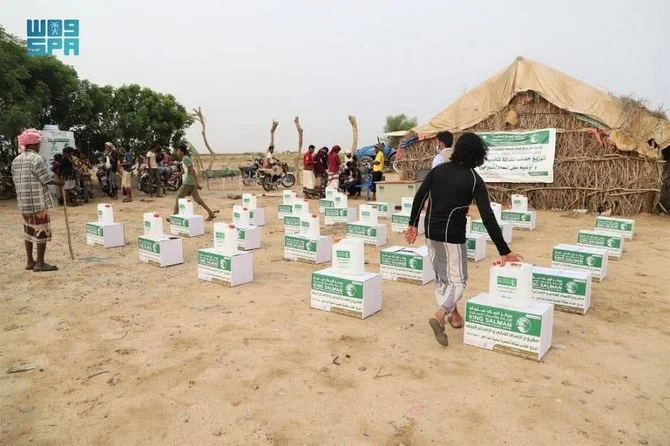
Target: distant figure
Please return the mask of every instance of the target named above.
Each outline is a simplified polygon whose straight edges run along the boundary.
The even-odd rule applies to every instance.
[[[325,197],[325,190],[327,185],[328,179],[328,147],[322,147],[319,151],[314,158],[314,170],[315,176],[319,179],[320,197],[323,198]]]
[[[333,188],[338,189],[339,178],[339,174],[341,162],[339,156],[341,149],[340,145],[334,145],[328,155],[328,185]]]
[[[119,169],[121,173],[122,179],[121,185],[122,189],[122,192],[125,197],[122,202],[132,202],[132,174],[133,166],[135,161],[133,152],[126,148],[122,159],[119,164]]]
[[[107,171],[112,191],[112,199],[117,200],[118,198],[118,190],[120,187],[120,177],[118,173],[118,165],[119,157],[118,152],[114,146],[110,141],[105,144],[105,153],[106,157],[105,168]]]
[[[486,184],[474,169],[484,163],[488,150],[483,140],[474,133],[465,133],[458,139],[450,162],[441,164],[430,171],[416,193],[411,213],[409,226],[405,232],[406,241],[410,244],[415,243],[417,236],[417,228],[423,206],[430,197],[425,219],[425,234],[430,258],[437,276],[435,293],[440,302],[434,317],[428,321],[439,344],[448,346],[448,338],[444,331],[445,319],[454,328],[461,328],[463,324],[462,318],[458,312],[457,305],[464,293],[467,279],[466,216],[473,198],[475,200],[485,227],[500,255],[499,264],[520,261],[523,256],[512,252],[505,241],[495,216],[491,208]]]
[[[313,155],[315,150],[315,146],[314,145],[310,145],[307,152],[303,155],[303,169],[306,170],[313,170],[314,165],[313,167],[314,162],[313,159]]]
[[[62,185],[62,181],[54,181],[48,171],[45,161],[39,154],[42,137],[36,129],[26,129],[18,138],[19,145],[24,146],[24,151],[15,158],[12,163],[12,174],[16,192],[18,208],[23,220],[25,249],[27,258],[26,270],[37,272],[57,271],[58,267],[45,263],[46,244],[50,241],[52,235],[48,210],[54,206],[47,187],[48,184]],[[33,244],[37,244],[37,259],[33,257]]]
[[[439,142],[438,148],[438,152],[434,158],[432,162],[431,168],[434,168],[439,165],[443,163],[449,162],[453,151],[452,144],[453,146],[453,136],[451,132],[447,131],[442,131],[444,132],[439,132],[436,136]]]
[[[156,145],[152,144],[149,149],[146,155],[146,163],[149,175],[150,197],[153,197],[153,186],[155,185],[157,192],[157,197],[162,197],[163,195],[162,179],[160,174],[159,167],[157,160],[157,153],[158,149]]]
[[[175,152],[176,157],[181,161],[185,172],[184,176],[183,183],[178,192],[174,207],[174,215],[179,213],[178,199],[191,195],[192,199],[208,212],[208,216],[206,221],[210,221],[216,218],[215,212],[208,207],[201,198],[199,192],[203,188],[200,184],[191,159],[188,155],[188,153],[186,145],[179,145]]]
[[[265,169],[266,173],[271,175],[276,176],[281,174],[280,162],[274,155],[274,146],[270,145],[267,152],[265,156],[263,168]]]
[[[373,166],[371,190],[372,194],[372,201],[376,201],[376,183],[383,180],[383,173],[385,160],[384,157],[384,153],[380,144],[375,144],[375,158],[373,162]]]

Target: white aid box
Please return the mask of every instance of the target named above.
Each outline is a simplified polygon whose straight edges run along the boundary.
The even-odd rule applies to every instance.
[[[608,273],[608,254],[606,250],[598,248],[586,247],[564,244],[559,244],[553,248],[552,255],[552,268],[575,270],[589,272],[594,280],[601,282],[605,279]]]
[[[391,229],[393,233],[403,233],[407,228],[409,226],[410,216],[403,213],[394,213],[391,218]],[[425,230],[425,213],[421,213],[420,216],[417,228],[419,235],[424,234]]]
[[[514,228],[527,229],[532,231],[536,229],[536,212],[532,211],[527,211],[523,212],[519,211],[514,211],[504,210],[501,214],[502,223],[507,223],[511,224]]]
[[[366,245],[372,245],[377,247],[381,247],[387,243],[387,227],[385,224],[369,225],[359,221],[347,223],[346,238],[362,239]]]
[[[292,235],[284,235],[284,259],[289,260],[295,260],[307,263],[318,264],[329,262],[331,261],[332,239],[330,236],[321,236],[317,238],[310,238],[306,236],[298,234]]]
[[[491,241],[490,237],[481,219],[473,220],[471,224],[471,234],[479,234],[483,235],[487,241]],[[512,242],[513,235],[513,226],[508,223],[499,223],[499,226],[502,232],[504,241],[508,244]]]
[[[215,248],[198,249],[198,278],[205,281],[216,282],[232,287],[253,281],[253,254],[249,252],[238,251],[234,253],[228,254],[219,251]]]
[[[591,274],[588,272],[571,270],[537,267],[536,265],[533,269],[532,284],[532,298],[541,301],[553,304],[556,310],[566,312],[581,314],[585,314],[590,307],[591,301]]]
[[[624,248],[624,240],[623,235],[615,233],[605,232],[600,232],[585,230],[580,230],[577,237],[577,245],[585,247],[594,247],[607,250],[609,257],[617,260],[621,259]]]
[[[428,255],[428,248],[424,246],[417,248],[397,246],[393,246],[380,251],[380,272],[383,279],[423,285],[435,280],[435,272]]]
[[[541,360],[552,345],[553,319],[553,305],[543,302],[535,301],[523,308],[510,308],[499,304],[488,294],[482,293],[466,302],[465,311],[463,340],[465,344],[537,361]]]
[[[635,220],[611,217],[597,216],[595,223],[595,231],[605,231],[622,234],[625,239],[632,240],[634,234]]]
[[[325,209],[325,217],[324,219],[325,225],[329,226],[339,224],[343,224],[355,221],[357,213],[355,208],[339,208],[329,207]]]
[[[194,237],[204,235],[204,217],[200,215],[193,215],[189,216],[179,215],[172,215],[169,217],[170,223],[170,231],[172,235],[181,235],[189,237]]]
[[[477,262],[486,258],[486,240],[484,236],[480,234],[475,234],[471,233],[466,235],[467,258]]]
[[[332,267],[311,273],[311,308],[363,319],[381,310],[382,306],[382,278],[380,274],[368,273],[354,275],[342,273]]]
[[[159,237],[153,236],[138,236],[139,254],[139,259],[141,262],[153,264],[161,267],[165,267],[180,264],[184,262],[183,255],[183,250],[182,239],[178,237],[164,235]]]
[[[125,246],[124,229],[123,223],[114,223],[108,224],[97,222],[88,222],[86,226],[87,244],[92,245],[97,244],[101,245],[105,248],[110,248]]]

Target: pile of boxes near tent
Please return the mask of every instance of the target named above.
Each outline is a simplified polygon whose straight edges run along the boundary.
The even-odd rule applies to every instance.
[[[436,279],[426,247],[392,246],[379,251],[380,273],[365,272],[364,245],[380,247],[387,243],[385,224],[378,221],[390,217],[393,232],[402,232],[409,222],[413,198],[403,198],[400,213],[393,213],[388,203],[362,203],[357,211],[350,207],[346,196],[334,190],[327,190],[327,199],[319,201],[319,213],[311,213],[308,201],[299,198],[291,191],[285,191],[277,214],[284,223],[284,259],[316,264],[332,263],[329,267],[311,273],[311,307],[364,319],[382,309],[381,279],[424,285]],[[608,276],[608,259],[621,259],[625,239],[633,239],[634,220],[597,216],[594,229],[579,231],[575,244],[558,244],[553,249],[551,267],[541,267],[523,263],[491,267],[489,290],[467,301],[465,307],[464,343],[510,354],[540,360],[551,346],[554,309],[584,315],[590,307],[592,279],[600,282]],[[261,247],[260,226],[265,225],[265,209],[257,207],[256,196],[244,193],[241,205],[234,205],[232,223],[214,223],[213,247],[198,250],[198,278],[233,286],[253,282],[253,254],[249,251]],[[192,237],[204,234],[203,217],[194,214],[191,199],[180,199],[178,214],[169,217],[171,235],[164,234],[162,217],[157,213],[144,213],[144,234],[138,238],[140,260],[163,267],[183,263],[182,239],[178,235]],[[114,222],[112,205],[102,203],[98,208],[98,221],[87,223],[87,243],[113,247],[124,246],[123,224]],[[536,214],[528,210],[526,197],[514,196],[512,209],[504,212],[498,203],[491,204],[506,241],[512,241],[512,228],[536,229]],[[487,234],[482,222],[468,219],[467,238],[468,256],[477,262],[485,257]],[[324,215],[327,225],[346,224],[346,238],[334,241],[330,236],[320,235],[320,213]],[[425,216],[421,214],[420,231]]]

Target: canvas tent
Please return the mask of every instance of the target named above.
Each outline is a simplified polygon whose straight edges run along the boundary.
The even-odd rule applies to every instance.
[[[626,214],[654,211],[659,201],[662,168],[661,149],[670,146],[670,122],[660,114],[649,111],[634,101],[618,98],[549,67],[531,60],[519,57],[508,67],[466,93],[427,123],[414,128],[404,143],[401,166],[404,178],[408,179],[417,171],[429,166],[437,145],[434,134],[447,129],[456,135],[465,131],[516,131],[555,128],[557,133],[556,139],[555,180],[550,184],[527,184],[499,183],[488,185],[495,199],[505,201],[510,193],[527,193],[535,208],[566,209],[582,207],[594,210],[605,207],[616,213]]]

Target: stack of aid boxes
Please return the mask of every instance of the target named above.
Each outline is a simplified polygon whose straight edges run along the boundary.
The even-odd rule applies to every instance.
[[[392,214],[391,219],[391,231],[394,233],[403,233],[408,228],[414,199],[413,197],[401,197],[401,212]],[[425,230],[425,212],[421,212],[417,228],[419,235],[424,234]]]
[[[98,218],[96,222],[90,222],[86,224],[87,244],[91,245],[98,244],[106,248],[120,247],[125,245],[124,230],[123,224],[114,222],[113,209],[111,204],[106,203],[98,205],[97,212]]]
[[[298,234],[301,230],[301,219],[310,214],[309,205],[309,201],[295,198],[291,207],[291,214],[284,217],[284,228],[285,234]]]
[[[216,282],[232,287],[253,281],[253,253],[238,250],[238,229],[234,224],[222,223],[214,223],[214,248],[198,249],[198,278],[205,281]]]
[[[336,188],[326,187],[325,192],[325,198],[319,200],[319,212],[325,215],[325,211],[327,208],[331,208],[335,206],[335,196],[338,192]]]
[[[311,273],[311,307],[317,309],[345,315],[363,319],[381,310],[382,306],[382,278],[380,274],[365,272],[364,267],[364,246],[362,240],[344,239],[332,245],[332,267]]]
[[[356,209],[348,207],[348,198],[346,194],[335,192],[332,198],[332,202],[333,206],[324,208],[325,218],[325,225],[345,224],[349,222],[353,222],[356,218]]]
[[[246,207],[235,205],[233,208],[233,224],[237,227],[238,241],[238,248],[245,251],[261,248],[261,229],[251,223],[251,211]]]
[[[282,195],[283,199],[282,204],[278,204],[278,219],[282,220],[287,216],[291,216],[293,213],[293,204],[297,199],[296,194],[292,191],[288,190],[284,190]]]
[[[266,217],[265,208],[259,208],[257,205],[257,198],[254,194],[244,193],[242,196],[242,206],[248,209],[250,213],[250,223],[257,227],[262,227],[266,225]]]
[[[504,266],[493,266],[490,274],[489,293],[483,293],[467,301],[465,308],[464,343],[470,345],[490,350],[539,361],[551,347],[553,327],[553,304],[532,300],[531,295],[532,274],[533,266],[528,264],[509,264]]]
[[[347,238],[360,239],[366,244],[378,247],[384,246],[387,242],[387,228],[385,224],[379,224],[377,210],[374,206],[360,204],[359,220],[354,222],[347,223],[347,230],[346,232]]]
[[[193,202],[191,198],[182,198],[178,200],[178,214],[169,216],[170,228],[171,234],[176,235],[182,235],[190,237],[200,236],[204,234],[204,217],[200,215],[194,215],[193,210]]]
[[[332,238],[329,236],[324,236],[320,235],[319,218],[317,214],[302,214],[300,217],[300,232],[297,234],[285,234],[284,239],[284,259],[289,260],[295,260],[307,263],[318,264],[331,261],[332,247]]]
[[[435,272],[428,254],[428,248],[425,246],[417,248],[397,246],[393,246],[380,251],[380,272],[383,279],[411,283],[421,285],[427,284],[435,279]]]
[[[138,237],[139,253],[139,258],[141,262],[153,264],[161,267],[165,267],[183,263],[183,247],[181,238],[164,234],[163,227],[163,220],[158,212],[144,213],[144,235]]]
[[[496,203],[491,203],[491,207],[502,232],[504,239],[508,244],[512,242],[513,235],[513,225],[502,221],[502,208],[500,204]],[[487,241],[491,241],[490,237],[481,219],[473,220],[468,224],[469,228],[469,233],[477,235],[483,235]]]
[[[528,201],[527,197],[520,195],[512,195],[512,206],[511,210],[506,210],[501,212],[501,222],[511,224],[514,228],[518,228],[531,230],[535,230],[536,226],[536,212],[528,210]]]

